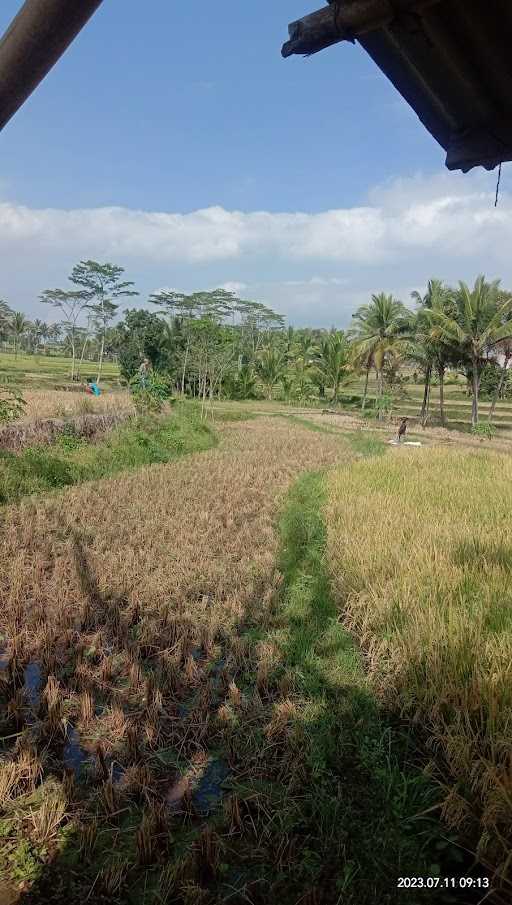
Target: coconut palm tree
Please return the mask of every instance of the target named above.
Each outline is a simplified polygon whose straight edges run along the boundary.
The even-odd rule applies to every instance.
[[[383,385],[384,365],[386,360],[390,355],[395,354],[405,347],[406,340],[411,331],[411,315],[402,303],[391,295],[381,293],[372,295],[371,303],[360,307],[353,317],[353,326],[349,332],[355,341],[354,351],[356,356],[367,363],[367,369],[370,362],[375,367],[377,378],[377,390],[379,399],[383,394]]]
[[[424,393],[420,417],[424,426],[429,414],[431,380],[433,372],[437,371],[439,379],[440,422],[445,425],[444,390],[444,378],[449,361],[453,358],[453,351],[434,317],[435,313],[439,312],[448,316],[454,316],[456,309],[453,291],[438,279],[430,279],[427,285],[427,292],[422,296],[416,290],[410,295],[419,305],[414,322],[414,336],[410,353],[411,359],[422,368],[424,375]]]
[[[366,406],[370,373],[374,365],[373,356],[373,352],[365,347],[359,348],[355,342],[350,345],[351,363],[353,368],[358,371],[364,371],[365,375],[365,380],[361,404],[361,411],[364,412]]]
[[[30,322],[22,312],[14,312],[10,318],[9,329],[10,334],[13,338],[13,342],[15,358],[17,358],[18,350],[21,341],[26,334],[30,326]]]
[[[0,298],[0,340],[5,338],[9,334],[10,324],[10,320],[13,313],[8,304],[4,300]]]
[[[292,380],[293,380],[294,393],[299,400],[303,401],[307,399],[311,394],[313,386],[312,379],[314,375],[317,353],[317,348],[315,344],[313,336],[310,330],[305,330],[295,333],[295,339],[288,354],[288,356],[293,368]]]
[[[512,360],[512,339],[508,338],[495,343],[494,351],[499,360],[501,357],[501,372],[499,381],[492,398],[488,419],[491,424],[493,418],[497,402],[502,397],[503,389],[507,375],[509,366]],[[503,306],[512,295],[512,292],[500,291],[498,298],[498,306],[502,313],[503,325],[512,320],[512,311],[505,308],[505,313],[503,313]]]
[[[278,347],[271,345],[262,349],[255,363],[255,369],[258,376],[265,388],[268,400],[272,399],[273,390],[285,373],[286,365],[286,360],[284,352]]]
[[[458,291],[455,298],[456,306],[452,316],[440,310],[432,311],[432,322],[440,328],[440,334],[446,343],[457,346],[470,365],[472,385],[472,427],[478,425],[478,409],[481,371],[485,353],[494,348],[502,341],[512,338],[512,321],[507,319],[508,315],[512,310],[512,297],[500,303],[498,280],[488,283],[482,274],[476,280],[472,290],[464,282],[460,282]]]
[[[333,388],[333,402],[338,402],[339,390],[340,386],[350,371],[350,351],[347,339],[343,331],[337,331],[329,334],[321,341],[317,358],[317,366],[324,384]]]

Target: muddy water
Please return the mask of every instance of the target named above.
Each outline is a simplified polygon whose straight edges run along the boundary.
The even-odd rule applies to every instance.
[[[192,768],[171,785],[166,794],[166,802],[173,813],[181,812],[185,796],[191,792],[192,803],[195,811],[201,816],[207,816],[218,806],[224,793],[223,786],[229,775],[229,769],[223,760],[213,758],[200,768]]]
[[[42,672],[40,664],[35,661],[31,661],[26,667],[24,671],[24,684],[26,697],[31,707],[34,711],[38,709],[40,701],[42,681]]]

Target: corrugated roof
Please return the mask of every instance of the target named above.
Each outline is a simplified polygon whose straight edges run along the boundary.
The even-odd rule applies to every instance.
[[[346,40],[357,40],[415,111],[424,125],[446,151],[446,164],[449,169],[467,171],[478,165],[491,169],[501,162],[512,160],[512,2],[508,0],[340,0],[290,25],[290,40],[283,48],[283,55],[314,53],[331,44]]]

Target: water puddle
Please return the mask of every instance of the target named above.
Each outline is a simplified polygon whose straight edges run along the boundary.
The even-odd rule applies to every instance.
[[[222,798],[223,794],[223,784],[227,779],[229,775],[229,770],[227,764],[218,758],[209,762],[193,794],[192,800],[196,809],[201,816],[207,816],[218,804]]]
[[[31,661],[26,667],[24,671],[24,679],[25,693],[28,701],[31,707],[34,711],[38,709],[40,701],[42,678],[42,672],[40,664],[35,661]]]
[[[124,775],[125,771],[121,764],[113,761],[110,765],[110,773],[113,783],[115,784],[119,783],[122,779]]]
[[[211,666],[209,670],[209,675],[212,681],[212,685],[215,690],[219,690],[222,685],[222,674],[227,662],[225,657],[222,657]]]
[[[96,760],[96,755],[81,746],[79,733],[75,727],[69,725],[66,734],[66,741],[63,753],[63,762],[65,767],[73,772],[75,778],[80,779],[83,775],[84,769],[89,767],[93,768]],[[117,762],[112,760],[106,759],[105,763],[113,783],[118,783],[122,780],[125,771],[123,766]]]
[[[212,759],[198,767],[191,768],[170,787],[165,797],[167,805],[173,813],[181,812],[185,796],[190,792],[195,811],[201,816],[208,816],[221,800],[223,795],[223,784],[229,776],[229,770],[225,762],[219,759]]]
[[[90,764],[92,759],[91,754],[80,746],[80,737],[78,732],[73,726],[68,726],[66,734],[66,741],[63,754],[63,761],[66,768],[72,771],[77,779],[82,771],[83,767]]]

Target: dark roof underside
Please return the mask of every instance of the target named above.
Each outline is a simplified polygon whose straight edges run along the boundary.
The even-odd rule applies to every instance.
[[[290,26],[290,40],[283,50],[284,55],[314,52],[340,40],[357,39],[414,110],[427,129],[447,152],[446,164],[449,169],[467,170],[479,165],[491,169],[501,162],[512,159],[512,0],[399,0],[344,0]],[[338,15],[337,36],[309,49],[303,45],[308,39],[308,28],[302,25],[309,18]],[[342,25],[351,18],[354,24],[349,33]]]

